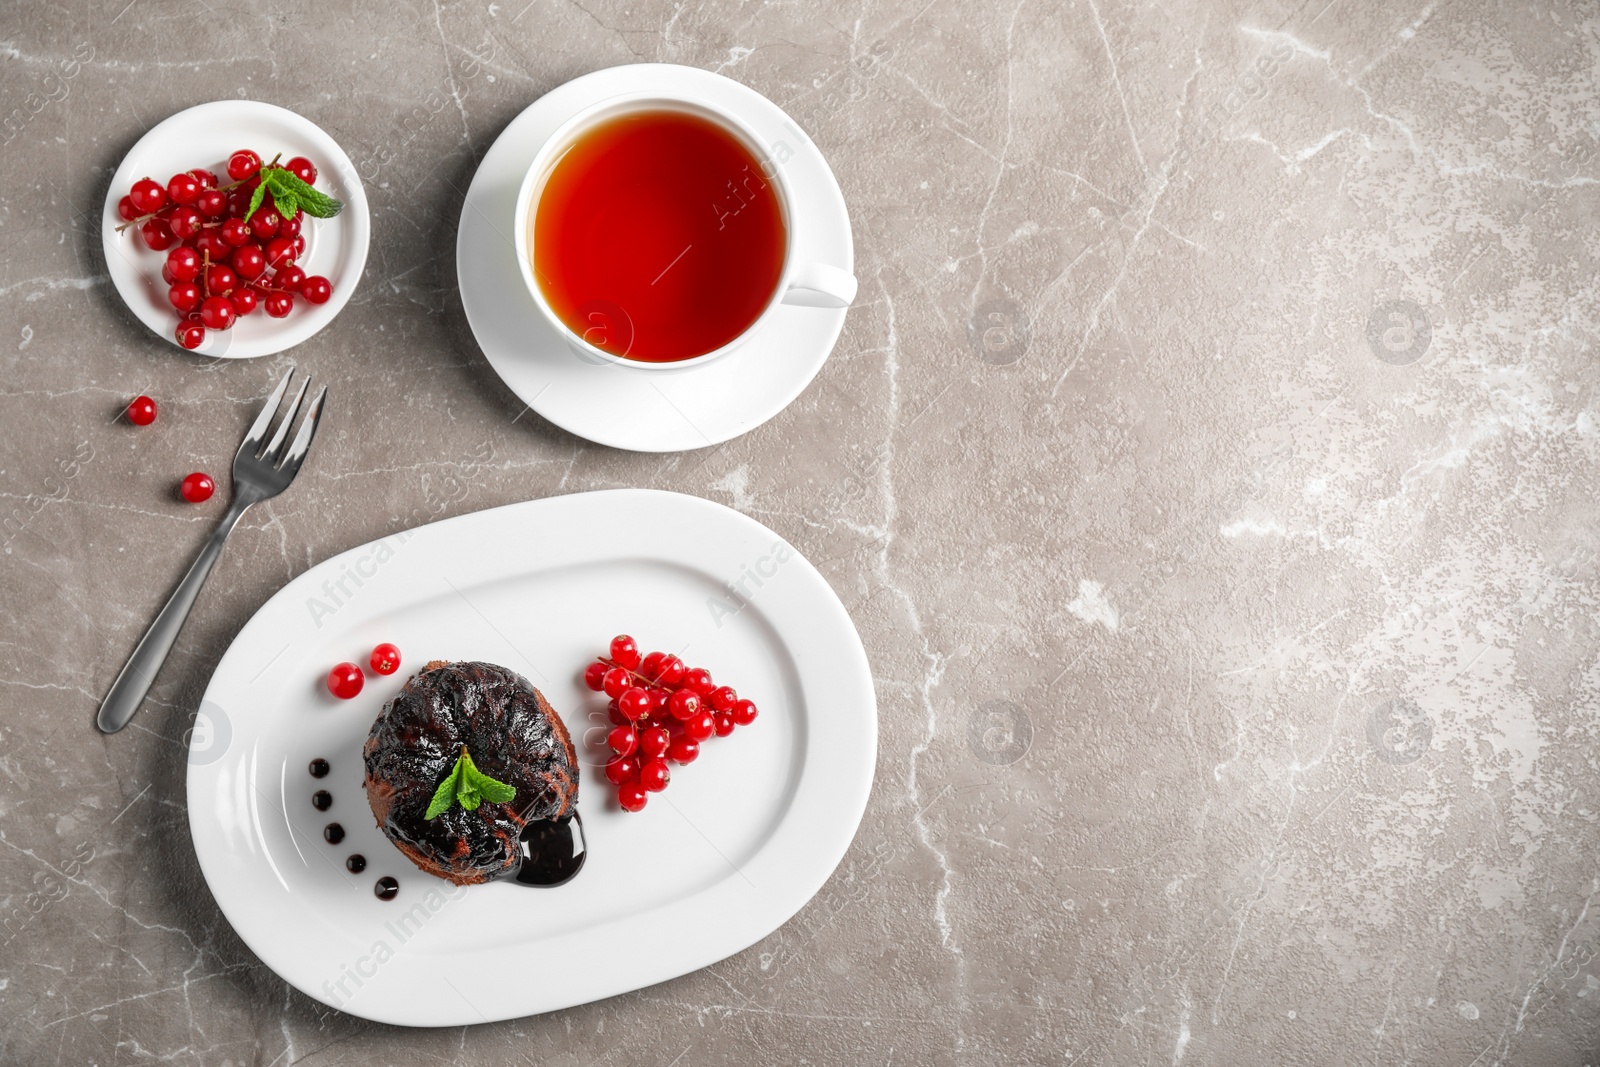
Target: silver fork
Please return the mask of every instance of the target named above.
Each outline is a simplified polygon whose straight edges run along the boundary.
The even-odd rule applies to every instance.
[[[309,375],[303,380],[271,439],[263,447],[262,443],[295,372],[292,366],[277,386],[241,444],[232,467],[233,499],[222,519],[181,582],[134,651],[100,707],[97,717],[98,728],[107,734],[121,730],[131,720],[170,651],[232,529],[251,505],[278,495],[292,482],[307,454],[323,410],[327,390],[324,386],[312,401],[293,443],[285,451],[284,444],[310,384]]]

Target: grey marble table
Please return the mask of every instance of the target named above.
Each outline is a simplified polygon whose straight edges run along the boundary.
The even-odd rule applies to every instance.
[[[17,0],[0,17],[0,526],[0,693],[0,1060],[8,1064],[1276,1064],[1581,1065],[1600,1044],[1600,697],[1596,509],[1600,26],[1591,6],[1424,2],[1022,2],[581,4],[559,0],[219,6],[143,0],[63,5]],[[871,657],[882,711],[877,784],[858,839],[830,883],[792,922],[747,951],[680,980],[563,1013],[447,1032],[393,1030],[329,1011],[287,987],[237,940],[201,880],[186,825],[183,740],[211,669],[245,620],[276,588],[317,561],[414,522],[545,495],[642,485],[702,495],[758,517],[818,563],[856,619]],[[525,413],[473,345],[454,280],[453,237],[465,187],[495,134],[539,94],[591,69],[648,59],[715,68],[766,93],[802,123],[831,160],[853,213],[861,294],[831,362],[789,410],[744,438],[702,452],[652,457],[591,446]],[[268,100],[310,115],[369,169],[374,241],[365,279],[334,326],[284,357],[217,364],[179,354],[132,319],[106,281],[97,217],[112,169],[146,128],[183,107],[224,96]],[[298,483],[246,517],[134,727],[110,738],[93,730],[97,703],[220,510],[177,501],[174,481],[192,468],[221,473],[260,396],[292,358],[331,385],[337,404]],[[157,427],[136,431],[115,416],[140,391],[164,405]]]

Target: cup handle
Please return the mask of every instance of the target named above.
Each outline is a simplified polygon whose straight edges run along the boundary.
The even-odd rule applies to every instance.
[[[780,302],[791,305],[826,308],[848,308],[856,296],[858,286],[857,279],[848,272],[824,263],[807,263],[796,267]]]

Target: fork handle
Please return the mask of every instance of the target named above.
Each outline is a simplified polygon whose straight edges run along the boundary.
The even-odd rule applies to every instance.
[[[252,501],[241,500],[237,495],[196,559],[144,636],[112,686],[98,711],[97,727],[107,734],[119,731],[127,725],[142,702],[170,651],[229,535]]]

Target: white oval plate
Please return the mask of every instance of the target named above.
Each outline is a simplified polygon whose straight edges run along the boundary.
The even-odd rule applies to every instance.
[[[187,804],[197,858],[217,902],[242,939],[281,977],[318,1001],[361,1017],[400,1025],[453,1026],[525,1016],[612,996],[687,973],[738,952],[778,928],[820,889],[845,853],[863,814],[875,767],[877,722],[872,681],[864,650],[844,607],[816,569],[764,525],[718,504],[679,494],[630,488],[531,501],[437,522],[345,552],[300,575],[266,603],[238,635],[212,676],[191,738]],[[587,866],[566,886],[538,890],[505,883],[456,888],[417,870],[378,830],[362,789],[361,747],[380,708],[424,662],[435,659],[495,661],[524,675],[547,695],[584,751],[579,804],[588,842]],[[582,686],[581,671],[619,631],[682,655],[758,703],[759,719],[724,738],[713,738],[639,814],[622,813],[599,767],[606,720],[603,698]],[[405,658],[399,674],[369,677],[358,698],[336,701],[324,687],[329,667],[346,660],[364,665],[374,644],[395,641]],[[372,889],[384,874],[400,880],[399,898],[380,902]],[[321,829],[333,820],[348,832],[339,846],[325,844]],[[312,779],[307,764],[320,756],[333,765],[326,779]],[[353,852],[369,860],[363,874],[348,874],[343,861]],[[326,814],[310,805],[317,787],[335,797]]]
[[[512,230],[520,184],[544,142],[573,114],[610,97],[629,92],[678,90],[733,111],[771,146],[791,192],[795,239],[791,254],[797,262],[820,262],[853,271],[853,237],[842,193],[820,150],[783,110],[751,88],[709,71],[669,64],[636,64],[593,72],[557,87],[530,106],[508,125],[481,162],[465,199],[457,246],[458,279],[468,321],[491,366],[530,409],[569,432],[600,444],[646,453],[699,449],[739,436],[777,415],[809,385],[830,354],[844,325],[846,310],[784,305],[737,351],[709,363],[671,370],[641,369],[583,358],[547,323],[522,280]]]
[[[127,154],[112,179],[103,210],[103,248],[109,276],[125,303],[146,326],[182,352],[174,336],[179,317],[167,299],[168,286],[160,276],[166,253],[149,250],[133,226],[119,234],[118,203],[136,181],[148,176],[163,184],[176,172],[200,167],[213,171],[226,186],[226,160],[236,149],[253,148],[267,160],[280,151],[286,160],[302,154],[318,167],[316,188],[344,202],[340,214],[331,219],[307,219],[307,254],[298,262],[308,275],[325,275],[333,285],[333,296],[319,307],[297,298],[292,312],[283,319],[272,318],[259,308],[227,331],[210,331],[195,354],[215,358],[251,358],[278,353],[313,336],[334,319],[352,295],[362,273],[371,239],[368,204],[354,165],[332,137],[308,119],[276,105],[244,100],[222,100],[196,106],[171,116],[147,132]]]

